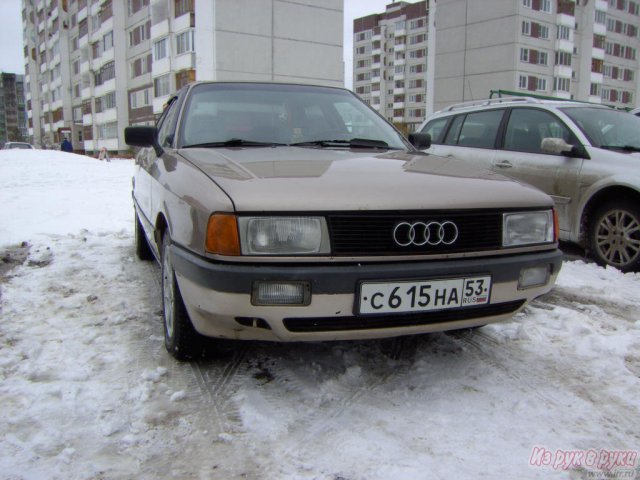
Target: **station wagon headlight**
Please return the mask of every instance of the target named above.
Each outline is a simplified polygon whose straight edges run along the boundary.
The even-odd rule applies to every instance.
[[[330,254],[330,245],[327,225],[324,217],[238,217],[238,223],[240,234],[241,250],[243,255],[299,255]]]
[[[511,247],[535,244],[550,243],[555,241],[554,226],[554,215],[551,209],[546,211],[505,213],[503,219],[503,247]]]

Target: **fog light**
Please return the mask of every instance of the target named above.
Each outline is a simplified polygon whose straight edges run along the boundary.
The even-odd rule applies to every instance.
[[[306,282],[259,281],[254,283],[251,304],[265,306],[292,305],[304,306],[310,304],[311,296],[310,284]]]
[[[547,266],[542,266],[530,267],[522,269],[519,277],[518,288],[519,290],[545,285],[549,282],[550,268],[547,264]]]

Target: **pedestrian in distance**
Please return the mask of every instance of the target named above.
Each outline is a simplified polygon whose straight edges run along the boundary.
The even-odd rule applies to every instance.
[[[70,141],[65,137],[62,142],[61,145],[61,151],[72,153],[73,151],[73,147]]]

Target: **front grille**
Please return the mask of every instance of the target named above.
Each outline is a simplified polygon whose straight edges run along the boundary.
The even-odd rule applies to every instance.
[[[502,245],[502,212],[476,212],[428,213],[422,212],[401,214],[389,212],[372,215],[355,213],[349,214],[329,215],[328,219],[333,253],[337,256],[350,256],[415,255],[440,254],[474,252],[500,249]],[[448,221],[455,223],[458,229],[458,239],[452,244],[429,245],[419,246],[411,245],[403,247],[396,244],[393,235],[396,225],[402,222],[414,223],[419,222],[427,223],[436,222],[442,223]]]
[[[284,325],[287,330],[298,333],[344,331],[406,327],[424,325],[435,323],[454,321],[508,314],[516,312],[524,304],[524,300],[515,301],[485,306],[468,308],[457,310],[450,310],[427,312],[416,314],[372,316],[364,317],[337,317],[315,318],[288,318],[283,320]]]

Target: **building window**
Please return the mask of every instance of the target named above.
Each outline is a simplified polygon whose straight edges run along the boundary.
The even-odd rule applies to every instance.
[[[103,36],[103,52],[109,50],[114,47],[113,46],[113,31],[110,32]]]
[[[532,5],[531,0],[522,0],[522,3],[524,7],[528,8],[532,8]]]
[[[150,38],[150,30],[151,24],[150,20],[143,24],[139,25],[135,27],[129,31],[129,46],[133,46],[137,45],[146,40]]]
[[[101,125],[98,125],[98,139],[108,139],[117,138],[118,129],[117,126],[117,122],[113,122]]]
[[[570,40],[570,28],[566,26],[560,25],[558,26],[557,35],[558,39],[565,40]]]
[[[159,40],[154,43],[154,60],[159,60],[164,58],[167,57],[167,39],[166,37]]]
[[[519,88],[523,89],[527,89],[528,81],[527,76],[521,75],[519,77],[519,85],[518,83]]]
[[[522,34],[528,36],[532,35],[531,34],[531,22],[527,21],[522,21]]]
[[[181,33],[176,36],[176,53],[179,55],[184,53],[194,51],[194,30],[188,30],[182,33]]]
[[[170,73],[154,79],[154,97],[160,97],[165,96],[170,94]]]
[[[522,62],[529,63],[529,49],[525,48],[521,48],[520,53],[520,59]]]
[[[572,56],[570,53],[561,51],[557,51],[555,54],[555,65],[571,66]]]
[[[175,8],[175,18],[179,17],[187,13],[194,13],[194,0],[174,0]]]
[[[566,78],[556,77],[554,77],[554,90],[557,91],[570,92],[570,79]]]
[[[599,10],[595,10],[595,20],[594,18],[595,23],[606,25],[606,12]]]
[[[551,13],[551,0],[541,0],[540,3],[540,10],[547,13]]]
[[[542,78],[537,78],[537,83],[536,90],[541,91],[546,91],[547,88],[546,79]]]

